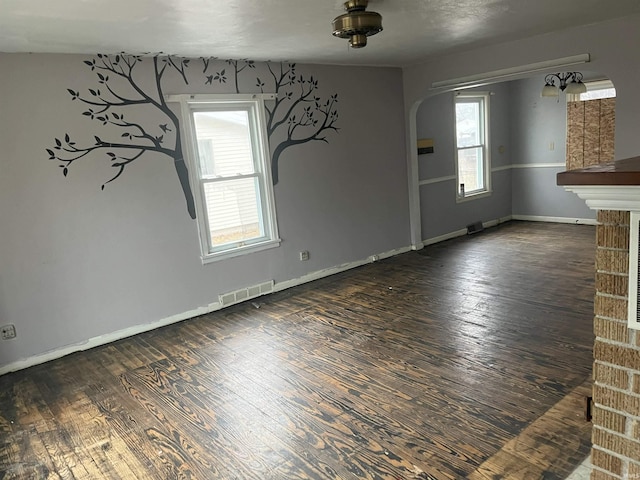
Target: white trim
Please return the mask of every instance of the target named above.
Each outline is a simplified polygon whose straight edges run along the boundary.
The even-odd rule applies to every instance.
[[[217,304],[212,304],[208,307],[203,307],[178,314],[150,323],[134,326],[107,334],[91,338],[83,342],[70,345],[9,363],[5,365],[0,366],[0,375],[23,369],[50,361],[77,352],[87,350],[138,334],[201,315],[208,313],[216,309]]]
[[[427,239],[423,240],[424,246],[435,244],[443,241],[455,238],[462,236],[467,235],[467,229],[465,228],[450,233]],[[512,216],[506,216],[498,219],[490,220],[482,223],[484,228],[488,228],[496,226],[499,224],[504,223],[512,219]]]
[[[416,120],[418,108],[422,101],[415,100],[409,107],[408,113],[405,105],[405,119],[406,130],[405,134],[406,156],[407,182],[406,186],[408,195],[409,231],[410,244],[415,251],[424,248],[421,239],[422,228],[420,198],[420,188],[418,184],[420,179],[418,158],[416,145],[417,141]]]
[[[630,211],[630,227],[629,248],[628,271],[628,328],[638,330],[640,329],[640,322],[638,318],[638,270],[640,217],[640,212],[636,211]]]
[[[565,185],[565,190],[572,192],[585,201],[588,207],[594,210],[618,210],[631,212],[629,239],[629,266],[628,270],[629,286],[627,293],[627,326],[636,330],[640,329],[638,318],[638,243],[640,235],[640,185]]]
[[[512,215],[513,220],[529,221],[534,222],[562,223],[570,224],[593,225],[597,225],[597,219],[582,218],[562,217],[547,216],[525,215]]]
[[[455,180],[457,179],[456,175],[450,175],[448,176],[438,177],[419,181],[419,186],[438,183],[446,181]]]
[[[500,224],[505,223],[511,220],[512,220],[512,214],[507,216],[496,219],[483,222],[483,227],[485,228],[489,228],[494,227]]]
[[[378,254],[371,255],[364,259],[339,265],[307,274],[301,277],[284,281],[275,284],[274,292],[286,289],[322,278],[373,262],[372,257],[377,256],[378,260],[391,257],[397,255],[408,252],[413,249],[410,247],[403,247]]]
[[[492,190],[482,190],[477,193],[473,193],[467,194],[466,193],[464,197],[457,195],[456,196],[456,203],[462,203],[474,200],[481,198],[488,197],[492,195]]]
[[[545,168],[566,168],[566,163],[534,163],[532,164],[514,164],[495,167],[491,169],[491,173],[513,169],[522,169]],[[452,180],[456,180],[456,175],[449,175],[447,176],[436,177],[429,179],[424,179],[419,181],[418,184],[420,186],[444,182]]]
[[[453,232],[435,237],[423,240],[423,245],[427,246],[458,237],[463,236],[467,234],[467,229],[465,228],[463,229],[457,230]]]
[[[566,94],[566,101],[568,102],[585,101],[596,98],[583,98],[584,95],[588,96],[589,92],[596,92],[605,93],[605,94],[601,96],[599,94],[597,98],[615,98],[616,96],[615,84],[609,79],[602,79],[600,80],[585,81],[584,84],[587,90],[586,92],[578,94]],[[613,93],[613,95],[608,95],[603,90],[608,90],[608,93]]]
[[[453,95],[454,105],[454,148],[455,154],[454,161],[454,165],[456,177],[456,187],[455,191],[456,203],[474,200],[486,196],[491,195],[492,191],[491,141],[490,114],[490,99],[491,93],[486,91],[474,91],[472,92],[457,92]],[[458,103],[467,103],[458,100],[460,99],[469,99],[468,103],[477,103],[480,111],[479,126],[479,132],[481,132],[481,139],[477,139],[477,143],[469,147],[458,147],[458,128],[457,109]],[[457,185],[462,185],[460,182],[459,159],[461,150],[465,150],[471,148],[480,148],[482,156],[482,177],[483,187],[472,192],[465,192],[464,188],[460,189]]]
[[[271,159],[266,128],[264,100],[274,97],[270,94],[224,94],[212,95],[192,94],[169,96],[169,101],[180,101],[182,119],[180,126],[182,132],[184,156],[189,168],[190,177],[197,213],[196,218],[200,243],[202,265],[279,246],[280,241],[270,164]],[[194,113],[201,111],[216,110],[225,111],[236,108],[246,111],[255,171],[250,175],[239,175],[213,181],[234,181],[238,179],[256,177],[260,202],[258,206],[260,223],[265,233],[259,240],[252,239],[243,246],[224,246],[214,249],[211,243],[211,233],[209,225],[208,208],[203,188],[212,181],[204,179],[200,171],[200,166]]]
[[[576,55],[524,65],[491,71],[483,73],[433,82],[430,89],[447,88],[467,88],[510,78],[515,76],[545,71],[554,68],[561,68],[590,62],[590,54]]]
[[[220,261],[227,260],[231,258],[242,256],[270,249],[279,247],[281,243],[281,239],[277,238],[246,245],[239,247],[210,254],[201,254],[200,258],[203,265]]]
[[[585,201],[589,208],[596,210],[640,211],[640,186],[602,185],[565,185],[565,190],[576,194]]]
[[[606,79],[585,81],[584,83],[588,91],[606,90],[611,89],[615,89],[614,83],[610,79]]]
[[[233,101],[243,102],[257,100],[255,99],[268,100],[274,100],[278,97],[276,93],[265,93],[239,94],[229,93],[227,94],[173,94],[165,95],[164,97],[167,102],[174,102],[181,103],[184,101],[189,102],[204,103],[208,101],[215,102],[221,101],[223,100],[228,102]],[[229,100],[231,96],[234,100]]]
[[[561,217],[535,216],[523,215],[511,215],[484,222],[482,227],[487,228],[493,227],[511,220],[517,220],[539,222],[541,222],[575,224],[588,225],[597,225],[597,220],[593,219]],[[423,240],[424,247],[430,245],[468,234],[466,228]]]
[[[149,323],[137,325],[106,334],[91,338],[85,341],[55,349],[45,353],[35,355],[0,366],[0,376],[12,372],[24,369],[56,359],[77,352],[83,351],[152,330],[222,309],[221,303],[217,301],[205,306],[174,315]],[[413,247],[404,247],[372,255],[364,259],[346,263],[333,267],[313,272],[298,278],[275,283],[273,292],[280,291],[370,263],[376,255],[379,259],[387,258],[410,251]]]
[[[538,168],[566,168],[566,163],[538,163],[536,164],[512,164],[510,167],[513,169],[517,169]]]

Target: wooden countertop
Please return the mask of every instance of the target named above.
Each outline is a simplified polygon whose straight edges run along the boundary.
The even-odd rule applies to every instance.
[[[557,185],[563,186],[568,185],[618,185],[625,186],[636,185],[640,186],[640,156],[603,164],[583,168],[561,172],[557,174]]]

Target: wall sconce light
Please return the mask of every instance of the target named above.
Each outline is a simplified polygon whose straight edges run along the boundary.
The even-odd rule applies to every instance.
[[[542,90],[541,95],[543,97],[558,97],[561,90],[567,94],[579,94],[584,93],[588,90],[583,82],[582,83],[583,75],[579,72],[564,72],[566,73],[548,74],[545,78],[545,85]],[[556,79],[560,82],[557,88],[555,83]]]

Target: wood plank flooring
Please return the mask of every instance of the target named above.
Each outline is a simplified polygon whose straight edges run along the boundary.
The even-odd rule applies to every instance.
[[[589,391],[592,359],[592,310],[595,245],[595,229],[589,226],[511,222],[476,235],[459,238],[385,260],[210,314],[0,377],[0,479],[436,479],[565,478],[589,452],[590,427],[582,418],[580,398]]]

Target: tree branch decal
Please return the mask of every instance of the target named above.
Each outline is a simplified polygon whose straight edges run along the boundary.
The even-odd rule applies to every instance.
[[[284,150],[290,147],[313,141],[320,141],[328,143],[327,133],[340,131],[337,126],[338,114],[336,107],[338,100],[337,92],[324,99],[317,95],[318,81],[312,76],[308,78],[296,74],[296,63],[281,63],[277,64],[267,63],[268,74],[264,82],[259,76],[256,80],[256,85],[263,94],[266,87],[277,96],[273,106],[266,106],[267,126],[267,133],[270,140],[275,138],[274,134],[280,130],[285,134],[285,139],[272,148],[271,166],[273,183],[277,184],[279,180],[279,159]],[[252,60],[226,60],[233,70],[228,73],[226,68],[207,76],[205,83],[210,85],[226,83],[229,76],[233,78],[236,93],[240,93],[238,82],[239,73],[248,68],[256,68]],[[203,59],[203,71],[205,74],[209,66],[209,59]],[[265,81],[272,86],[267,87]]]
[[[298,145],[313,141],[321,141],[328,143],[326,134],[331,131],[338,132],[339,128],[335,126],[338,119],[338,113],[335,107],[338,101],[337,93],[330,95],[328,99],[324,100],[316,94],[318,87],[318,81],[312,76],[306,79],[301,75],[296,75],[295,63],[285,65],[281,63],[275,70],[269,62],[267,66],[277,95],[273,108],[266,107],[267,119],[267,132],[270,139],[280,127],[286,127],[286,138],[274,148],[271,161],[272,174],[274,185],[279,181],[279,159],[284,150],[292,146]],[[256,85],[264,93],[265,83],[258,77]]]
[[[172,159],[185,197],[188,212],[192,219],[196,217],[194,200],[189,181],[188,170],[183,156],[178,117],[166,105],[162,87],[162,81],[167,71],[174,71],[185,84],[189,84],[186,73],[190,60],[168,55],[164,56],[158,55],[149,58],[136,55],[108,55],[98,54],[93,59],[83,62],[97,75],[98,87],[90,89],[84,94],[72,89],[67,89],[72,99],[83,103],[87,107],[82,115],[105,126],[117,127],[121,132],[119,140],[104,140],[96,135],[92,144],[78,145],[66,132],[62,138],[54,138],[55,145],[47,151],[50,160],[58,161],[65,178],[75,162],[93,154],[101,153],[115,170],[115,174],[100,187],[104,190],[107,184],[119,178],[128,166],[148,152],[163,154]],[[124,115],[135,106],[146,106],[154,110],[164,122],[152,128],[131,120]],[[154,80],[152,88],[144,88],[134,74],[136,66],[148,59],[153,62],[153,70]],[[165,137],[166,133],[173,133],[173,140],[170,145],[166,145]],[[126,91],[120,91],[115,87],[116,82]]]
[[[171,158],[183,192],[190,217],[196,218],[195,205],[183,152],[178,118],[166,104],[163,91],[163,83],[169,71],[187,86],[190,60],[170,55],[159,54],[152,56],[122,54],[113,55],[99,54],[83,63],[96,75],[97,85],[83,93],[71,88],[67,89],[72,101],[76,101],[84,106],[83,116],[105,128],[105,135],[93,135],[93,141],[78,143],[68,132],[54,140],[54,145],[46,150],[50,160],[57,161],[64,177],[68,176],[76,162],[95,157],[105,159],[113,169],[113,174],[102,184],[101,189],[122,176],[127,167],[146,154],[160,154]],[[277,185],[279,178],[278,166],[281,154],[289,147],[315,141],[328,142],[328,133],[338,132],[337,93],[322,99],[318,94],[318,81],[312,76],[308,78],[296,74],[296,65],[292,63],[272,63],[266,62],[265,81],[257,77],[255,86],[251,90],[264,93],[266,89],[277,94],[273,104],[266,105],[267,133],[270,140],[279,139],[277,145],[272,144],[271,166],[273,183]],[[255,61],[246,59],[225,61],[226,66],[215,57],[202,57],[202,72],[205,76],[205,85],[219,85],[228,83],[240,94],[239,80],[241,72],[256,68]],[[151,109],[156,125],[143,124],[134,118],[140,108]],[[144,62],[152,62],[151,82],[136,68]],[[209,69],[217,71],[208,75]]]

